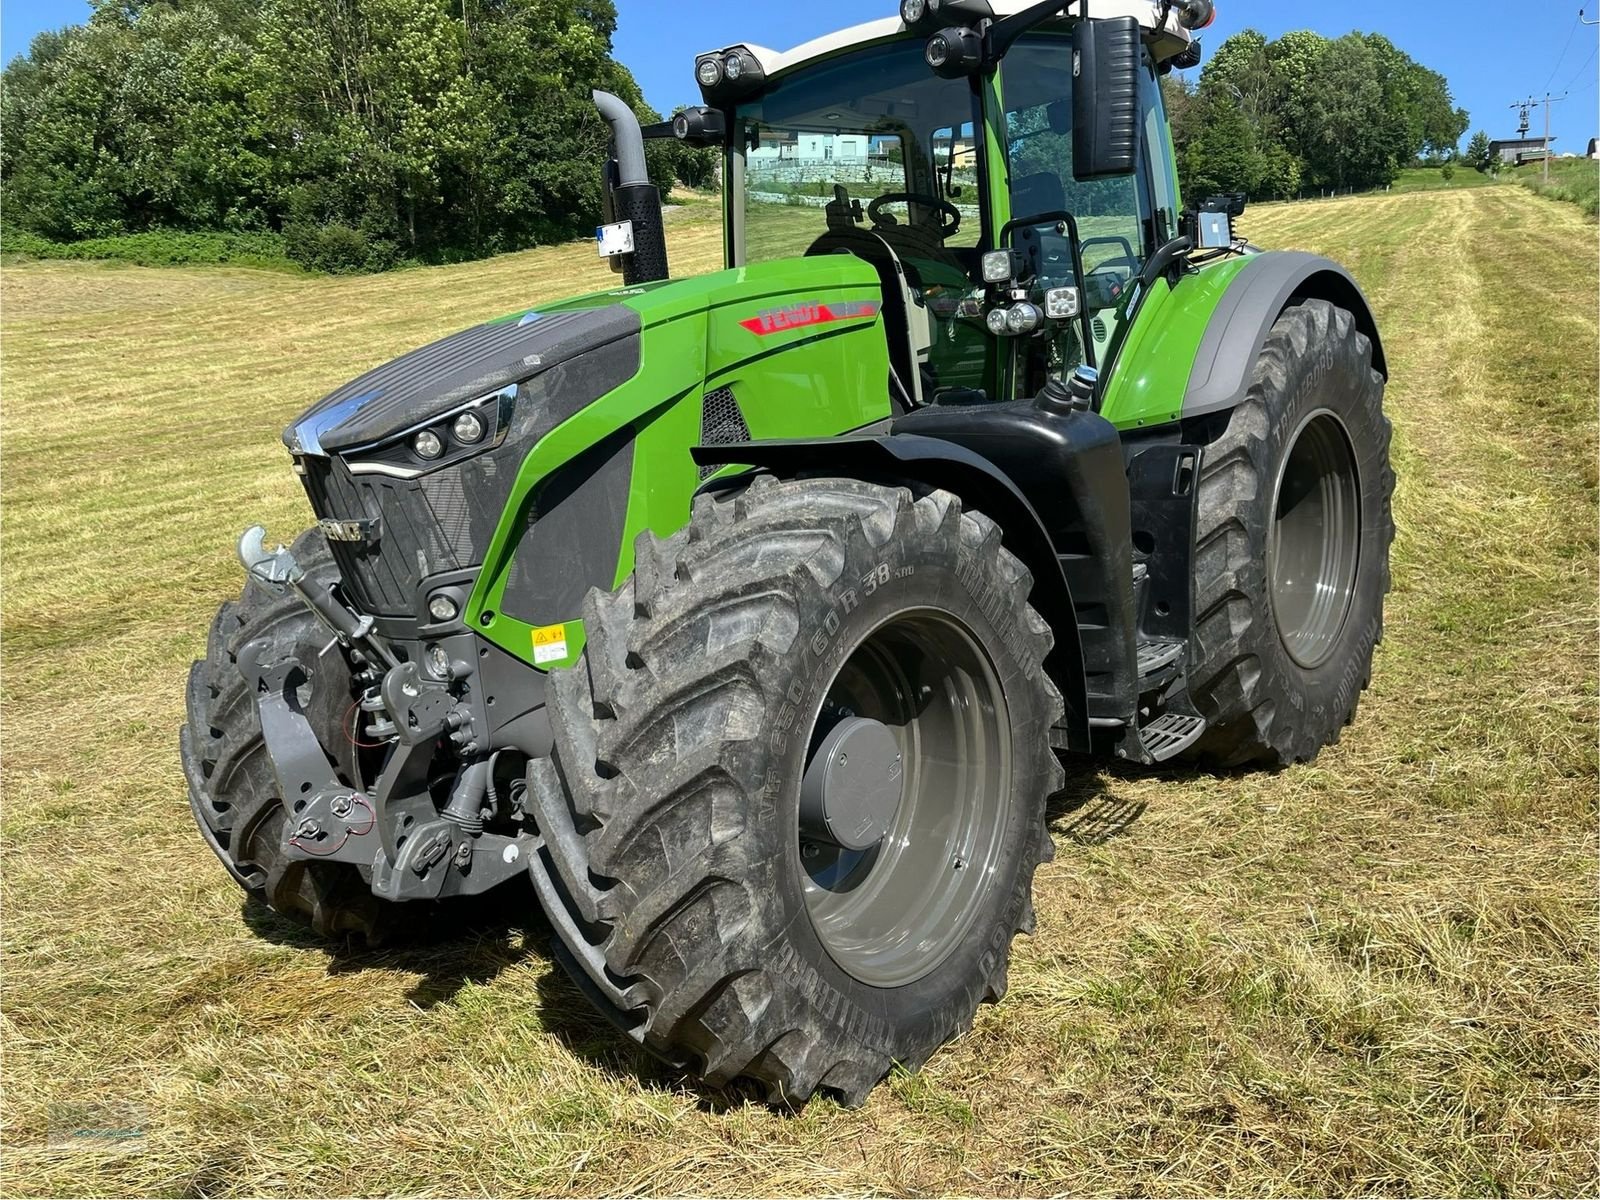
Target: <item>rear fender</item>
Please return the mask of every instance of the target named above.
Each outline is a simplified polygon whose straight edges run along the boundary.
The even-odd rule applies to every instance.
[[[1070,588],[1044,523],[1028,499],[1006,475],[986,458],[967,448],[935,438],[900,434],[804,440],[764,441],[693,449],[695,460],[706,466],[738,462],[782,477],[841,476],[892,485],[919,484],[952,492],[961,499],[964,507],[983,512],[1000,526],[1006,547],[1027,566],[1034,580],[1030,602],[1053,629],[1056,642],[1045,666],[1064,699],[1066,743],[1071,750],[1090,750],[1087,694],[1082,645]],[[705,490],[718,490],[740,483],[741,476],[721,476],[707,484]]]

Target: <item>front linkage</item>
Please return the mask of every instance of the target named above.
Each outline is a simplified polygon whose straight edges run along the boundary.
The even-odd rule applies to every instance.
[[[506,803],[512,820],[520,819],[520,790],[502,799],[492,791],[493,759],[481,751],[479,730],[487,728],[482,689],[476,685],[476,639],[466,633],[438,640],[440,679],[429,678],[416,663],[400,661],[372,634],[373,618],[354,612],[329,586],[311,581],[288,548],[265,549],[262,527],[254,526],[239,539],[239,559],[252,579],[276,592],[291,588],[333,636],[322,654],[342,651],[350,662],[359,696],[346,720],[350,737],[356,741],[361,712],[370,720],[363,734],[394,747],[376,781],[366,790],[341,782],[300,703],[299,691],[315,668],[292,657],[276,657],[271,639],[252,640],[239,651],[239,668],[254,693],[264,741],[287,811],[281,852],[288,861],[346,863],[356,866],[378,897],[388,901],[431,900],[482,893],[523,872],[537,841],[530,833],[508,836],[484,831],[484,821]],[[448,743],[460,760],[447,802],[440,809],[431,797],[430,778],[441,743]]]

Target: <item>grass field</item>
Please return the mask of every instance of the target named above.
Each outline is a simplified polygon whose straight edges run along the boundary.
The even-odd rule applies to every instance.
[[[1589,217],[1594,218],[1600,211],[1600,164],[1591,159],[1557,159],[1551,162],[1548,182],[1546,182],[1543,164],[1530,164],[1509,173],[1508,177],[1542,195],[1579,206]]]
[[[701,1193],[1595,1194],[1600,1093],[1596,871],[1596,232],[1579,211],[1516,188],[1485,188],[1250,210],[1244,229],[1258,243],[1326,252],[1351,266],[1375,302],[1388,346],[1399,480],[1394,592],[1375,681],[1354,728],[1315,764],[1274,775],[1079,773],[1051,809],[1058,856],[1038,874],[1038,933],[1015,944],[1010,994],[917,1076],[895,1077],[856,1112],[819,1101],[793,1117],[699,1092],[640,1056],[593,1014],[546,955],[547,929],[527,904],[449,944],[372,954],[335,952],[250,909],[192,830],[175,748],[186,673],[217,602],[239,589],[233,533],[255,518],[287,538],[309,515],[277,437],[297,409],[361,369],[454,328],[604,279],[587,247],[538,251],[470,265],[338,281],[224,268],[155,270],[47,261],[0,271],[3,343],[3,1048],[0,1189],[4,1194]],[[103,1106],[100,1121],[143,1130],[116,1150],[48,1146],[51,1119],[72,1103]],[[719,250],[715,227],[693,219],[673,226],[676,270],[710,269]]]

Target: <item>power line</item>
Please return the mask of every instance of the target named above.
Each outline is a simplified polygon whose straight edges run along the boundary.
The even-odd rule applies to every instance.
[[[1543,90],[1548,90],[1560,68],[1570,47],[1577,29],[1582,21],[1582,9],[1570,27],[1568,37],[1561,53],[1554,65],[1550,76]]]
[[[1594,49],[1592,49],[1588,59],[1562,90],[1569,91],[1578,81],[1584,74],[1588,68],[1595,60],[1597,53],[1600,53],[1600,44]]]

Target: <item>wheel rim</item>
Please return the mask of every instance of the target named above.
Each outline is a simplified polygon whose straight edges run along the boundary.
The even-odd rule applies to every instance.
[[[934,970],[966,936],[993,882],[1012,808],[1010,719],[996,671],[970,631],[949,614],[921,610],[897,615],[875,629],[848,659],[831,686],[811,733],[812,755],[834,724],[856,715],[883,723],[898,741],[903,763],[899,801],[883,838],[867,850],[853,851],[798,830],[802,881],[810,920],[830,956],[844,971],[870,986],[893,987],[910,983]]]
[[[1359,477],[1349,436],[1340,418],[1329,410],[1312,413],[1297,430],[1276,485],[1267,564],[1274,617],[1284,647],[1295,662],[1310,670],[1329,660],[1352,606],[1359,557],[1360,529]]]

